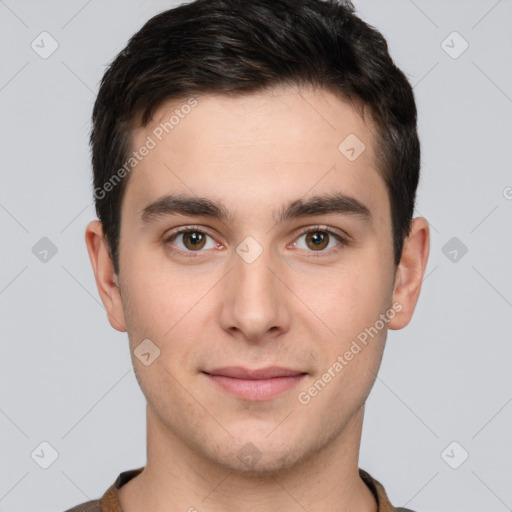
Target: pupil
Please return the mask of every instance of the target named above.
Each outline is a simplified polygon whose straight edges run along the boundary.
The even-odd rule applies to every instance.
[[[308,243],[312,243],[314,247],[316,247],[315,251],[316,250],[320,250],[325,248],[329,239],[327,234],[326,233],[321,231],[316,231],[318,232],[311,232],[307,237]]]
[[[197,244],[201,242],[201,239],[202,235],[196,232],[192,232],[190,235],[190,240],[192,244]]]
[[[322,242],[323,241],[324,235],[323,234],[319,234],[319,232],[315,232],[313,235],[313,243],[317,244]]]

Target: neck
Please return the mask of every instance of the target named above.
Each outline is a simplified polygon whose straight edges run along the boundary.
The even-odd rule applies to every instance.
[[[373,494],[360,478],[358,468],[358,457],[364,409],[360,409],[349,421],[343,430],[333,441],[312,456],[298,462],[286,470],[263,474],[249,475],[235,472],[201,456],[196,450],[186,445],[160,423],[148,406],[147,425],[147,463],[143,472],[122,487],[118,492],[123,512],[133,512],[137,510],[160,511],[182,510],[192,512],[238,512],[242,510],[268,512],[295,512],[301,509],[310,512],[330,511],[347,512],[356,510],[360,512],[377,512],[377,505]]]

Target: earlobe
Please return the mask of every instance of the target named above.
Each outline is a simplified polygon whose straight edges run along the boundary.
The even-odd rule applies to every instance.
[[[400,329],[406,326],[410,321],[414,312],[419,296],[428,258],[430,246],[430,235],[428,222],[423,217],[417,217],[412,220],[410,233],[404,242],[403,250],[401,259],[396,271],[396,276],[393,293],[393,304],[401,304],[401,309],[388,325],[389,329]]]
[[[107,243],[104,237],[102,225],[100,221],[95,220],[89,223],[86,228],[85,235],[85,240],[90,259],[94,272],[97,288],[104,306],[107,312],[108,319],[112,327],[121,332],[125,332],[126,328],[122,300],[119,288],[118,276],[115,274]]]

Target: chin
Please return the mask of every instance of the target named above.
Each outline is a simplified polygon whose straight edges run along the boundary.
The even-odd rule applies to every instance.
[[[249,478],[259,478],[277,476],[287,472],[316,453],[318,448],[314,443],[308,447],[304,445],[304,436],[296,438],[275,435],[274,439],[268,438],[268,430],[265,434],[253,435],[246,433],[236,439],[223,440],[217,444],[211,439],[195,448],[201,450],[201,455],[215,465]]]
[[[300,457],[295,448],[291,447],[284,452],[283,449],[276,452],[265,450],[259,450],[252,442],[247,442],[235,453],[231,453],[213,461],[224,468],[249,478],[261,478],[277,476],[286,472],[293,468],[297,463]]]

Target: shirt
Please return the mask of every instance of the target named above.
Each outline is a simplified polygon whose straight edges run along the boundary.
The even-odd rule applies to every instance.
[[[130,470],[120,473],[116,480],[107,490],[100,499],[85,502],[70,509],[64,512],[123,512],[119,502],[118,489],[130,480],[142,472],[144,467]],[[375,497],[378,507],[378,512],[415,512],[409,509],[393,507],[388,498],[384,488],[381,483],[376,480],[364,470],[359,469],[359,473],[362,479],[372,492]]]

